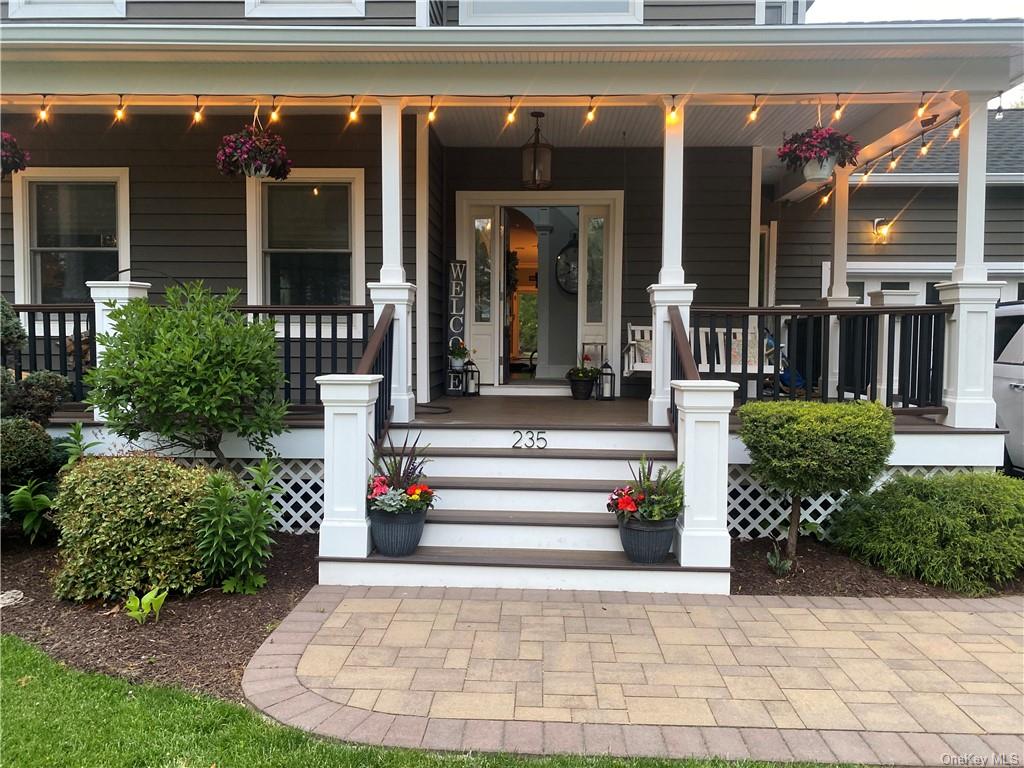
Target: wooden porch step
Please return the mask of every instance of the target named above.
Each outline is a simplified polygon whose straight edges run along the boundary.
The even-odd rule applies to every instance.
[[[630,478],[614,480],[597,480],[533,478],[526,480],[519,478],[459,477],[424,476],[423,481],[436,490],[451,489],[482,490],[539,491],[594,491],[608,493],[614,488],[632,483]]]
[[[431,510],[427,516],[427,524],[501,525],[515,525],[543,527],[617,528],[616,517],[610,512],[590,513],[542,512],[522,511]]]
[[[560,459],[606,459],[638,462],[642,454],[653,461],[674,461],[678,458],[674,451],[666,450],[641,451],[612,449],[534,449],[488,448],[428,446],[420,449],[424,456],[440,456],[458,458],[537,458]],[[400,452],[401,444],[393,447],[387,446],[383,449],[384,454],[392,455]]]
[[[550,430],[634,432],[651,432],[664,433],[669,431],[668,426],[655,426],[645,423],[606,423],[598,421],[577,422],[555,419],[549,421],[525,419],[515,423],[484,418],[477,421],[442,421],[440,417],[428,419],[415,419],[406,424],[394,425],[394,428],[420,429],[507,430],[515,429],[524,430]]]
[[[388,557],[375,552],[366,558],[320,557],[320,562],[375,563],[387,563],[417,565],[450,565],[488,567],[504,567],[591,570],[694,572],[711,573],[729,573],[731,568],[684,567],[675,562],[671,555],[663,562],[655,564],[637,564],[630,561],[622,551],[535,550],[420,546],[413,555],[406,557]]]

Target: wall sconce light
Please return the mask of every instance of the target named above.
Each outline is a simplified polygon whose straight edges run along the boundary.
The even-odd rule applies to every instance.
[[[883,244],[887,243],[891,231],[892,223],[886,218],[881,217],[873,219],[872,232],[876,242]]]

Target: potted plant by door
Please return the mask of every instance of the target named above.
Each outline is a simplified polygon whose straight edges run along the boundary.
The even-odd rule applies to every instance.
[[[856,164],[860,146],[851,135],[843,133],[831,127],[816,126],[788,137],[777,151],[778,156],[792,172],[801,171],[806,181],[823,182],[830,178],[836,165],[843,167]]]
[[[601,373],[600,369],[591,365],[592,360],[589,354],[584,353],[581,357],[580,364],[568,370],[566,376],[570,386],[572,398],[576,400],[589,400],[592,396],[595,384]]]
[[[634,482],[629,485],[614,489],[608,498],[607,509],[615,514],[618,520],[621,543],[628,558],[635,563],[651,564],[663,562],[668,555],[675,536],[676,519],[682,511],[684,496],[682,468],[669,469],[662,465],[655,474],[652,461],[642,456],[637,470],[630,466]]]
[[[461,371],[462,370],[469,355],[469,351],[464,342],[458,339],[452,339],[449,350],[450,366],[453,370]]]
[[[373,473],[369,481],[367,494],[371,539],[375,549],[383,555],[401,557],[410,555],[416,550],[423,532],[427,511],[432,508],[436,497],[431,488],[421,480],[426,460],[417,448],[418,438],[410,446],[407,439],[398,450],[389,439],[387,452],[378,447],[373,460]]]

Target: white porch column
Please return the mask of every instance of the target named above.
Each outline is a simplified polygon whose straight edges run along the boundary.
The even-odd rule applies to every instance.
[[[106,346],[100,341],[100,336],[115,333],[110,317],[111,310],[126,305],[130,300],[137,298],[147,298],[151,284],[146,282],[118,281],[87,281],[86,286],[95,305],[95,319],[94,332],[96,336],[96,351],[97,363],[102,359]],[[105,416],[98,409],[94,409],[95,421],[105,422]]]
[[[993,427],[995,423],[995,407],[992,394],[994,335],[994,308],[1000,297],[1001,282],[988,282],[984,256],[984,243],[988,117],[987,108],[988,93],[959,92],[953,96],[961,110],[956,259],[951,281],[937,285],[941,303],[953,305],[953,313],[947,326],[947,347],[943,399],[948,411],[943,423],[955,427]]]
[[[332,374],[317,377],[324,409],[324,515],[320,530],[319,554],[322,558],[339,557],[366,557],[370,550],[369,524],[366,514],[366,490],[373,452],[371,437],[374,431],[374,414],[379,384],[383,377],[379,375]]]
[[[671,330],[668,315],[668,307],[679,306],[685,329],[689,330],[689,308],[692,302],[695,285],[685,283],[685,275],[682,262],[683,246],[683,204],[684,122],[685,100],[676,100],[674,116],[671,110],[673,101],[665,99],[665,127],[663,164],[662,261],[657,284],[648,287],[652,311],[652,358],[651,395],[649,400],[648,419],[651,425],[668,426],[668,411],[671,400]]]
[[[374,310],[374,322],[378,320],[386,304],[394,305],[391,400],[393,409],[391,423],[398,424],[408,423],[414,418],[416,401],[412,388],[412,342],[413,332],[412,321],[416,290],[416,285],[406,282],[394,284],[378,283],[367,284]]]
[[[835,172],[835,180],[831,203],[833,207],[833,246],[830,267],[830,282],[825,303],[828,308],[839,308],[856,306],[858,299],[849,295],[847,276],[849,230],[849,189],[851,168],[836,167]],[[831,391],[825,396],[834,396],[838,393],[839,379],[840,347],[840,320],[834,316],[829,318],[829,345],[828,380]]]
[[[876,388],[879,402],[885,403],[888,395],[886,366],[888,362],[889,336],[889,327],[891,323],[896,324],[895,336],[896,342],[893,360],[894,371],[893,378],[894,392],[900,392],[901,384],[898,378],[899,368],[899,338],[901,320],[890,315],[881,315],[877,327],[876,378]],[[868,296],[870,305],[874,307],[894,307],[915,305],[921,292],[910,290],[880,290],[870,292]]]
[[[727,527],[728,499],[728,472],[729,418],[738,384],[730,381],[705,380],[701,381],[672,381],[678,408],[678,464],[684,467],[684,485],[685,495],[683,516],[677,522],[677,539],[675,549],[680,565],[690,567],[729,568],[731,543]]]
[[[367,284],[377,321],[386,303],[395,304],[392,385],[392,423],[406,423],[413,418],[415,411],[415,399],[412,388],[412,348],[414,329],[412,325],[414,299],[416,287],[407,281],[403,261],[402,166],[402,113],[404,102],[401,98],[380,98],[379,102],[381,111],[382,235],[383,260],[379,282]]]

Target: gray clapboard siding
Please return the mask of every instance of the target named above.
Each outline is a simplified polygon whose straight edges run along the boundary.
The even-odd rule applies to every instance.
[[[244,21],[248,24],[297,25],[386,26],[415,26],[415,0],[367,0],[365,17],[309,17],[305,18],[285,17],[246,17],[244,0],[127,0],[125,18],[103,18],[97,20],[106,23],[146,23],[161,24],[187,21],[206,24],[233,23]],[[8,0],[0,0],[0,19],[8,21]],[[9,23],[39,22],[39,19],[14,18]],[[61,22],[87,21],[98,21],[94,19],[56,19]]]
[[[445,348],[446,298],[446,284],[444,242],[444,148],[434,130],[430,128],[429,149],[429,200],[428,223],[429,346],[430,350],[429,362],[431,397],[443,395],[447,357]]]
[[[695,303],[741,305],[747,304],[749,257],[751,158],[749,148],[689,148],[684,156],[684,266],[688,281],[697,283]],[[556,149],[552,165],[553,190],[624,190],[623,339],[627,323],[650,325],[652,315],[646,287],[656,282],[661,263],[662,201],[662,150],[655,148]],[[521,190],[519,149],[450,148],[445,149],[446,259],[455,259],[455,192],[467,190]]]
[[[955,261],[957,197],[956,187],[864,187],[850,192],[849,261],[935,261]],[[810,302],[819,298],[821,291],[821,262],[830,259],[832,244],[832,209],[819,207],[816,197],[780,210],[776,301],[780,303]],[[985,257],[988,262],[1006,261],[1020,262],[1024,257],[1024,186],[989,186],[986,201]],[[876,244],[871,234],[872,220],[877,217],[897,218],[889,242],[883,245]]]
[[[31,153],[33,166],[128,166],[129,174],[133,277],[153,283],[156,295],[162,293],[169,281],[204,280],[215,292],[233,288],[246,291],[246,229],[244,180],[221,177],[214,164],[221,135],[237,130],[247,119],[239,116],[209,116],[201,127],[190,126],[187,115],[133,115],[128,125],[111,127],[109,116],[63,114],[46,127],[37,127],[30,115],[6,115],[4,128],[17,136],[21,145]],[[366,281],[376,280],[382,262],[380,140],[379,118],[367,115],[358,125],[346,127],[336,116],[293,116],[282,122],[280,132],[296,167],[357,167],[365,169]],[[415,280],[415,118],[409,116],[403,122],[403,259],[410,282]],[[13,299],[13,254],[11,220],[11,184],[7,180],[0,187],[0,288],[6,298]]]

